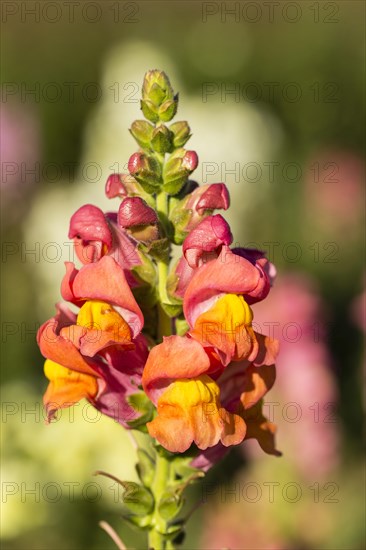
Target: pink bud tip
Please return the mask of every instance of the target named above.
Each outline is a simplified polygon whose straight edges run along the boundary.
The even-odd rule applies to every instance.
[[[132,154],[128,162],[128,169],[131,175],[135,174],[141,169],[142,161],[144,155],[141,153],[137,152],[133,154]]]
[[[123,200],[118,211],[118,224],[123,227],[127,228],[139,225],[149,225],[156,224],[158,220],[156,212],[151,208],[147,204],[144,200],[139,197],[130,197]]]
[[[108,178],[105,187],[105,193],[108,198],[123,197],[127,195],[126,189],[122,181],[123,175],[117,174],[111,174]]]
[[[182,160],[182,167],[192,172],[197,168],[198,164],[198,156],[196,152],[194,151],[187,151],[184,156]]]
[[[230,202],[229,193],[225,184],[221,183],[213,184],[207,186],[205,191],[201,195],[197,203],[196,208],[199,214],[202,215],[205,210],[210,210],[221,209],[226,210],[229,206]]]

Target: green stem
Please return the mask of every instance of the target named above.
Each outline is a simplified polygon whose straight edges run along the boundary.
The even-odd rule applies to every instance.
[[[155,501],[155,507],[152,522],[152,528],[149,532],[148,539],[148,545],[149,549],[160,550],[167,550],[168,541],[163,534],[166,528],[166,522],[160,515],[158,509],[158,505],[170,479],[170,462],[166,457],[156,452],[155,476],[151,488]],[[167,279],[169,271],[169,261],[161,260],[157,262],[158,270],[158,285],[160,302],[169,303],[166,287]],[[159,304],[159,319],[158,334],[160,338],[171,335],[171,324],[170,319]],[[164,219],[168,217],[169,209],[168,196],[163,190],[156,196],[156,208],[160,217],[164,224]],[[173,548],[170,543],[170,548]]]
[[[161,517],[158,511],[157,506],[165,490],[170,478],[170,464],[168,459],[158,453],[157,454],[155,469],[155,475],[151,490],[153,492],[155,500],[155,508],[153,518],[153,527],[149,533],[148,543],[149,541],[149,549],[160,550],[166,550],[167,541],[163,533],[166,527],[166,522]]]
[[[168,195],[163,191],[161,191],[156,197],[156,204],[158,212],[163,215],[168,216]]]
[[[158,288],[159,292],[160,302],[167,303],[170,301],[167,292],[166,285],[169,272],[169,259],[167,262],[160,259],[157,263],[158,271]],[[156,207],[163,224],[165,219],[168,218],[169,211],[168,196],[163,190],[156,196]]]

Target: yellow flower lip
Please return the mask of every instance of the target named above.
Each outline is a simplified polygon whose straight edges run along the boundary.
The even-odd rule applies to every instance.
[[[242,418],[225,410],[220,404],[220,390],[216,382],[207,375],[204,374],[190,379],[176,379],[159,398],[157,406],[158,416],[152,421],[147,424],[150,435],[158,440],[164,447],[172,452],[183,452],[188,449],[193,441],[202,450],[215,446],[220,440],[224,446],[237,445],[244,439],[246,427]]]
[[[191,332],[191,335],[206,346],[212,346],[221,353],[220,359],[226,364],[232,360],[239,360],[249,357],[256,345],[256,341],[252,327],[253,314],[251,309],[242,295],[228,294],[222,296],[206,311],[200,314],[196,320],[194,328]]]
[[[44,402],[47,409],[48,419],[51,420],[57,409],[67,407],[79,401],[84,398],[91,399],[95,398],[98,392],[98,385],[97,376],[94,376],[76,371],[70,369],[47,358],[44,365],[44,372],[50,383],[44,396]]]
[[[97,330],[105,332],[109,332],[115,334],[117,338],[122,338],[126,340],[131,340],[131,334],[130,327],[123,318],[109,303],[95,300],[91,300],[86,302],[85,302],[81,308],[77,317],[77,325],[90,330]]]

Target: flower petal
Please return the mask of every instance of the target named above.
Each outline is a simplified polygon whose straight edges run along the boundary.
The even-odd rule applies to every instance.
[[[67,272],[63,280],[61,289],[64,298],[79,305],[88,300],[95,300],[108,303],[115,307],[119,307],[123,318],[129,325],[135,338],[141,330],[143,325],[143,315],[134,297],[126,280],[123,270],[114,259],[108,256],[104,256],[97,262],[83,266],[79,271],[75,270],[73,264],[67,264]]]
[[[215,446],[220,441],[226,446],[238,444],[244,439],[246,430],[245,423],[241,417],[230,413],[221,407],[219,397],[220,392],[216,383],[207,374],[191,379],[181,379],[174,381],[160,397],[157,406],[158,416],[151,422],[147,424],[150,435],[155,438],[167,449],[171,452],[185,452],[193,442],[202,450]]]
[[[262,412],[262,405],[259,401],[255,406],[246,411],[244,416],[247,427],[245,439],[249,439],[253,438],[257,440],[260,446],[265,453],[280,456],[283,454],[275,448],[275,434],[277,430],[276,426],[265,418]]]
[[[148,357],[144,370],[142,380],[143,388],[155,405],[159,397],[170,383],[175,380],[181,378],[193,378],[210,371],[210,359],[200,344],[194,340],[186,337],[176,336],[170,336],[164,338],[162,343],[152,348]]]
[[[195,322],[194,328],[190,331],[190,335],[197,340],[204,346],[212,346],[218,354],[224,365],[228,365],[232,361],[239,361],[245,359],[252,360],[257,356],[258,346],[251,324],[253,315],[250,308],[246,303],[243,297],[232,294],[227,294],[222,296],[206,311],[199,315]]]
[[[184,311],[186,319],[192,328],[198,315],[208,308],[204,306],[206,301],[211,301],[221,295],[226,293],[247,295],[257,287],[260,279],[260,274],[258,270],[251,262],[232,253],[228,247],[224,246],[223,247],[219,257],[198,268],[194,274],[185,294],[184,301]]]
[[[69,407],[84,398],[92,399],[97,395],[98,389],[98,381],[96,377],[88,374],[84,374],[67,368],[51,360],[47,359],[44,368],[46,377],[51,381],[43,398],[47,413],[48,421],[50,421],[58,409]]]
[[[207,261],[207,256],[213,253],[213,257],[217,257],[221,250],[221,246],[231,244],[232,240],[232,236],[229,225],[221,215],[218,214],[213,216],[209,216],[201,221],[189,234],[184,241],[183,246],[183,253],[189,265],[194,268],[199,266],[201,260]]]
[[[95,376],[98,369],[95,363],[90,361],[81,355],[76,346],[69,340],[58,334],[59,326],[56,316],[44,323],[40,328],[37,335],[37,339],[42,355],[56,363],[60,364],[67,368],[78,372]],[[67,327],[63,327],[60,332],[67,330]]]

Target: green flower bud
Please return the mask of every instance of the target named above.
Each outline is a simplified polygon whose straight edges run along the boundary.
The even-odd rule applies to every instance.
[[[123,487],[125,491],[122,497],[124,504],[128,511],[135,515],[141,516],[145,516],[152,512],[154,505],[154,499],[150,491],[144,487],[134,482],[122,482]]]
[[[191,136],[189,124],[185,121],[180,121],[172,124],[168,129],[174,134],[173,140],[173,144],[175,148],[179,148],[184,146]]]
[[[163,178],[163,188],[166,193],[173,195],[177,195],[186,183],[190,174],[195,170],[198,164],[198,155],[193,151],[187,151],[184,149],[177,149],[170,157],[164,167]]]
[[[154,150],[160,154],[164,154],[171,151],[172,147],[172,143],[173,135],[171,131],[164,125],[160,125],[155,128],[152,134],[151,140],[151,144]]]
[[[161,121],[167,122],[171,120],[175,115],[177,111],[178,105],[178,95],[177,95],[173,98],[175,99],[165,101],[161,106],[158,111],[159,117]]]
[[[161,517],[165,520],[172,520],[179,513],[181,509],[183,504],[183,500],[177,492],[171,489],[164,492],[158,504],[158,511]]]
[[[141,100],[141,109],[145,118],[149,120],[154,123],[158,122],[159,120],[159,116],[156,108],[152,101],[148,100]]]
[[[135,120],[131,126],[130,131],[132,135],[140,146],[145,149],[150,147],[150,143],[152,135],[154,129],[153,125],[146,121],[142,120]]]
[[[140,152],[136,152],[129,158],[128,167],[130,173],[141,185],[146,193],[154,193],[158,191],[161,184],[161,168],[159,162],[153,157]]]
[[[163,71],[155,70],[149,70],[145,75],[142,90],[142,97],[144,100],[148,100],[152,101],[155,105],[159,107],[165,100],[173,98],[174,94],[173,90],[168,77]]]

